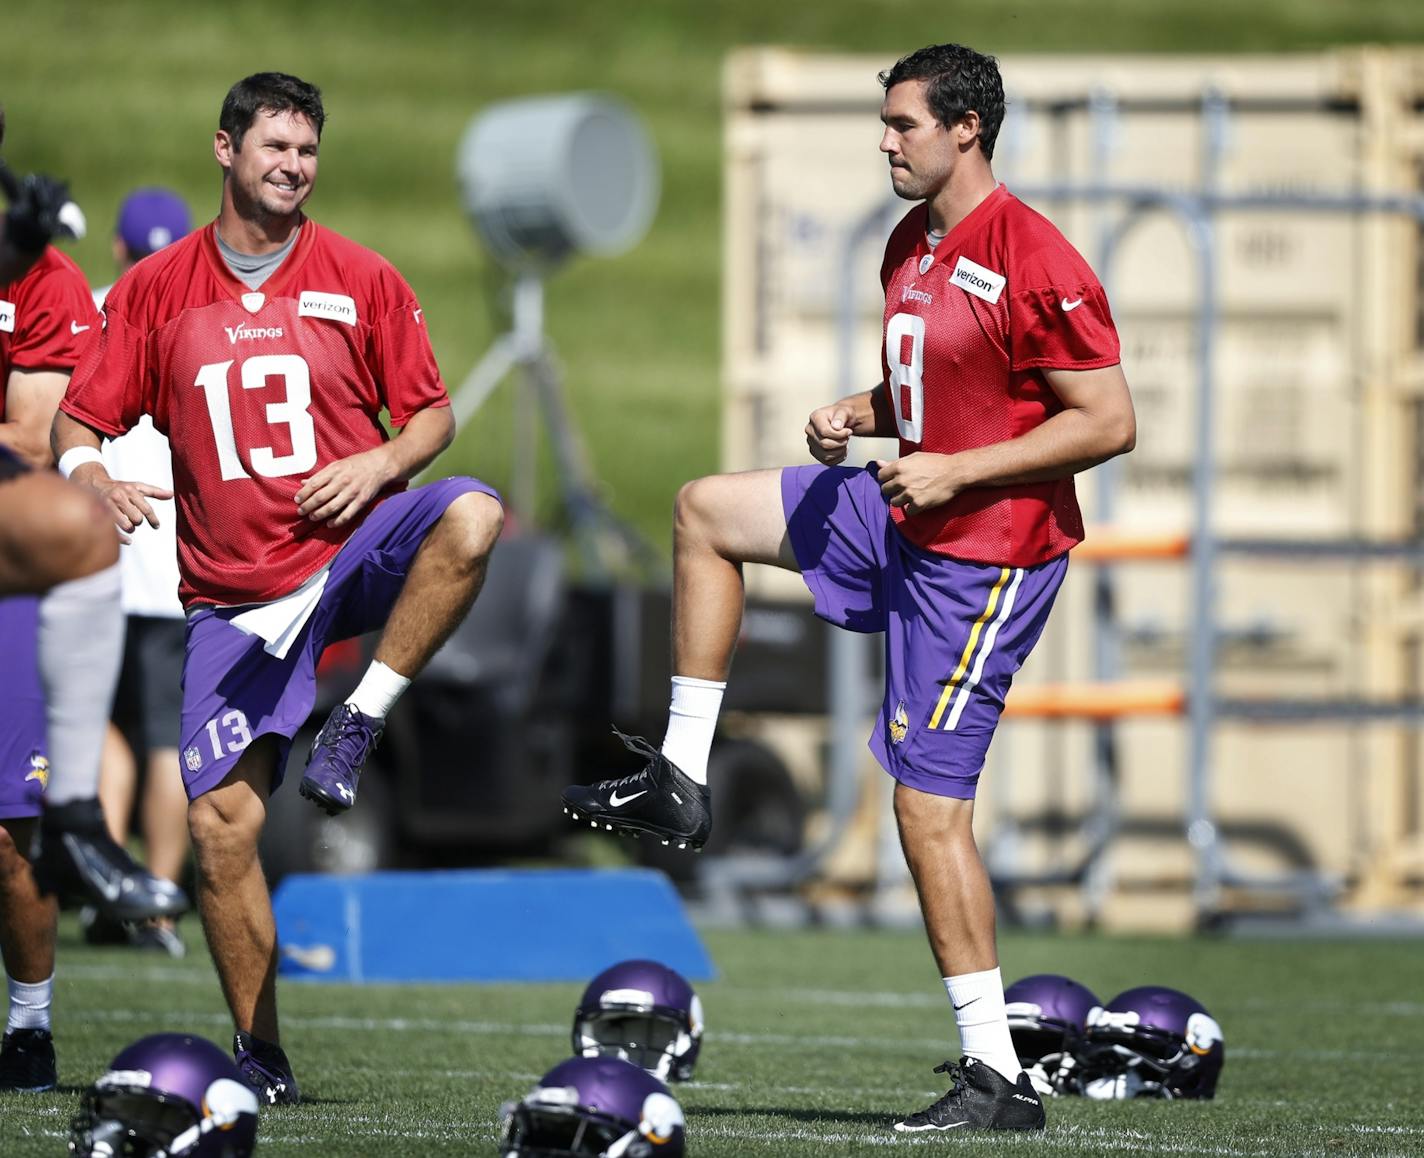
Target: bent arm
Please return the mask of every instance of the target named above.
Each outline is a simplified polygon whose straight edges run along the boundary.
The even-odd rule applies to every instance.
[[[44,468],[54,465],[50,447],[51,423],[65,392],[70,376],[67,371],[44,370],[36,371],[12,370],[8,377],[5,394],[4,421],[0,423],[0,442],[33,467]]]
[[[426,408],[416,412],[394,438],[379,446],[331,463],[305,480],[296,495],[298,509],[305,518],[339,527],[354,518],[390,483],[412,478],[432,462],[453,440],[454,418],[448,406]]]
[[[391,479],[409,480],[425,469],[453,440],[455,429],[454,416],[449,405],[422,409],[412,416],[393,439],[383,447],[392,470]]]
[[[1134,448],[1136,435],[1135,417],[1128,386],[1119,364],[1104,368],[1080,371],[1048,371],[1045,376],[1065,408],[1037,427],[1009,440],[952,454],[916,452],[881,466],[877,476],[888,502],[913,514],[942,505],[967,489],[1053,481],[1077,473]]]
[[[1082,371],[1050,370],[1044,375],[1065,408],[1019,438],[950,455],[958,490],[976,487],[1045,482],[1073,475],[1133,449],[1136,438],[1135,414],[1128,385],[1119,363],[1109,367]]]

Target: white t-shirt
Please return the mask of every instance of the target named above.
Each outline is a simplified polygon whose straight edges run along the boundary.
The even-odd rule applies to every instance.
[[[178,597],[179,578],[176,539],[176,503],[172,500],[148,499],[160,523],[157,529],[143,522],[129,534],[131,541],[120,550],[122,603],[125,614],[156,617],[183,618],[184,612]],[[106,468],[112,478],[124,481],[140,481],[171,490],[173,482],[171,454],[167,438],[154,428],[150,417],[145,415],[136,426],[119,438],[107,440],[102,451]],[[94,290],[95,305],[101,308],[109,286]]]

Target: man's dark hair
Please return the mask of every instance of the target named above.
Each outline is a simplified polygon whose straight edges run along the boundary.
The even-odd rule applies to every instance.
[[[896,84],[912,80],[926,80],[926,100],[938,123],[949,129],[971,109],[977,113],[980,121],[979,146],[987,160],[992,158],[996,139],[1004,117],[1005,99],[997,59],[957,44],[944,44],[925,47],[903,57],[891,68],[880,73],[878,80],[887,91]]]
[[[290,74],[275,72],[263,72],[251,75],[233,85],[226,96],[221,110],[219,128],[228,134],[235,150],[240,150],[243,138],[259,113],[299,112],[310,121],[320,140],[325,118],[320,89]]]

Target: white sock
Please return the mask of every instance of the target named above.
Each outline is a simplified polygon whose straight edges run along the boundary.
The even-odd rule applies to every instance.
[[[673,675],[667,730],[660,751],[696,783],[706,786],[708,757],[725,689],[726,683]]]
[[[411,681],[380,661],[372,661],[356,689],[346,701],[368,717],[383,720]]]
[[[50,1012],[54,978],[53,973],[50,978],[38,983],[31,984],[19,982],[8,977],[9,1001],[9,1012],[6,1032],[18,1029],[40,1029],[47,1030],[51,1029]]]
[[[89,576],[57,585],[41,599],[39,607],[38,664],[46,698],[47,745],[50,771],[45,801],[53,806],[96,796],[102,748],[123,651],[124,621],[120,603],[120,566],[116,564]]]
[[[1012,1084],[1022,1072],[1008,1027],[1001,971],[997,968],[942,979],[954,1009],[963,1054],[990,1066]]]

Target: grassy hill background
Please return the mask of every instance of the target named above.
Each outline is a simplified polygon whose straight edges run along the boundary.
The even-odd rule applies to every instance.
[[[768,43],[894,57],[931,40],[960,40],[989,52],[1288,52],[1348,43],[1424,41],[1424,7],[1415,0],[1261,0],[1247,7],[1225,0],[1003,0],[991,5],[930,5],[902,0],[816,0],[777,6],[749,0],[694,3],[677,0],[483,0],[479,3],[336,0],[228,5],[160,0],[14,0],[0,19],[0,98],[9,110],[7,156],[17,169],[44,169],[66,177],[91,218],[91,236],[72,251],[95,283],[112,279],[107,236],[122,195],[137,184],[169,183],[188,197],[200,222],[216,213],[219,179],[209,142],[228,85],[251,71],[291,71],[322,86],[329,114],[312,216],[390,257],[418,290],[447,382],[458,384],[498,331],[502,279],[491,269],[456,201],[454,151],[469,118],[490,102],[538,93],[596,88],[620,96],[647,122],[661,156],[664,190],[655,226],[640,247],[620,259],[576,261],[549,284],[548,327],[565,367],[568,396],[610,504],[662,547],[668,543],[670,501],[678,483],[718,465],[720,200],[721,180],[720,67],[728,49]],[[513,388],[505,386],[462,432],[445,465],[507,485]],[[866,149],[874,149],[879,126],[867,123]],[[546,485],[545,519],[558,519]]]

